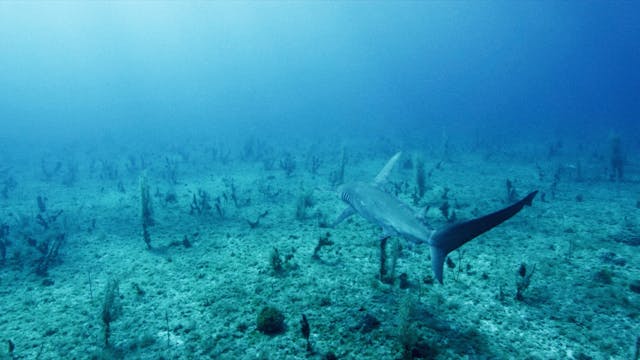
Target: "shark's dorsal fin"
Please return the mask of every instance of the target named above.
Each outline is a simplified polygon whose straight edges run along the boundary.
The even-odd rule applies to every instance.
[[[390,159],[377,175],[374,180],[374,185],[379,185],[387,181],[387,178],[392,169],[399,158],[401,156],[402,152],[398,152]]]

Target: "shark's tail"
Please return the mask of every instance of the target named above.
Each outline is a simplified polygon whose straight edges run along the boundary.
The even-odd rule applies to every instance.
[[[512,205],[487,215],[472,220],[451,225],[435,232],[431,239],[431,257],[432,269],[437,280],[441,283],[443,282],[443,266],[447,255],[467,242],[504,222],[519,212],[526,205],[531,207],[532,201],[538,191],[533,191],[524,198]]]

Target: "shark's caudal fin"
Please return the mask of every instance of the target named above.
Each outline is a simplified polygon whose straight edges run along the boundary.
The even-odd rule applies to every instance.
[[[538,191],[533,191],[524,198],[512,205],[490,214],[472,220],[451,225],[435,232],[431,239],[431,257],[432,269],[437,280],[442,284],[443,272],[443,267],[446,256],[452,251],[458,248],[467,242],[495,227],[517,214],[525,205],[530,206]]]

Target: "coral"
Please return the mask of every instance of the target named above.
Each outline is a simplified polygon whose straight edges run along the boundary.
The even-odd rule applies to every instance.
[[[379,273],[380,281],[387,284],[393,284],[395,280],[395,271],[397,263],[398,258],[400,254],[401,248],[397,239],[393,239],[391,246],[391,257],[389,260],[389,270],[387,267],[387,256],[386,249],[389,236],[380,239],[380,269]]]
[[[425,175],[424,160],[418,156],[415,161],[416,167],[415,165],[416,173],[416,197],[419,199],[423,197],[425,193],[426,185]]]
[[[143,174],[140,179],[141,205],[141,216],[143,232],[143,237],[146,244],[149,249],[152,249],[150,244],[151,240],[148,228],[154,224],[153,216],[153,212],[151,198],[149,191],[149,187],[147,181],[146,174]]]
[[[324,236],[320,236],[318,240],[318,242],[314,250],[312,257],[313,259],[320,260],[319,253],[322,247],[326,246],[330,246],[334,244],[334,243],[330,238],[331,235],[328,231]]]
[[[455,210],[450,211],[451,207],[449,203],[449,201],[445,200],[443,204],[439,207],[439,209],[442,215],[449,223],[453,223],[457,220],[457,216]]]
[[[381,321],[374,316],[367,312],[363,317],[352,330],[359,330],[361,334],[366,334],[380,327]]]
[[[269,261],[270,259],[270,265],[274,273],[281,273],[283,270],[283,262],[280,256],[278,249],[274,247],[271,251]]]
[[[306,341],[306,348],[307,352],[311,353],[313,351],[312,348],[311,344],[309,340],[310,334],[310,326],[306,317],[303,313],[301,319],[300,323],[301,327],[301,332]]]
[[[318,174],[318,170],[322,163],[322,159],[315,155],[312,155],[309,160],[309,167],[311,174],[316,175]]]
[[[276,308],[271,306],[267,306],[262,309],[258,315],[256,322],[257,330],[265,334],[270,335],[274,335],[282,333],[285,331],[285,324],[284,322],[285,318],[282,312]]]
[[[620,138],[618,135],[615,134],[610,136],[610,153],[611,175],[611,180],[622,180],[624,172],[624,161]]]
[[[171,185],[175,185],[178,183],[177,178],[178,166],[178,162],[176,158],[171,158],[167,156],[165,158],[165,169],[164,167],[165,173],[165,178],[168,182]]]
[[[599,270],[593,275],[593,280],[602,284],[609,285],[613,283],[613,279],[614,275],[613,271],[607,268],[603,268]]]
[[[402,350],[402,355],[404,359],[412,359],[412,351],[419,339],[416,327],[413,320],[414,302],[408,295],[399,304],[399,322],[396,335],[397,340]]]
[[[290,261],[293,259],[293,254],[294,250],[284,256],[284,260],[281,258],[280,253],[277,248],[274,247],[271,252],[269,258],[269,263],[274,275],[281,275],[286,274],[289,270],[296,269],[298,266]]]
[[[343,149],[341,153],[340,163],[338,168],[330,173],[329,180],[332,186],[335,187],[343,183],[344,181],[344,175],[345,167],[347,162],[347,158],[346,151]]]
[[[111,333],[111,322],[115,320],[119,313],[119,307],[116,303],[119,293],[119,284],[117,280],[110,279],[108,282],[105,289],[105,297],[102,306],[102,318],[104,329],[104,333],[105,347],[109,347],[109,341]]]
[[[506,191],[507,189],[506,201],[508,204],[516,202],[518,200],[519,196],[512,181],[508,179],[506,181]]]
[[[523,301],[524,297],[523,292],[529,287],[531,278],[535,271],[535,264],[532,269],[528,273],[525,262],[520,265],[520,266],[516,275],[516,284],[517,290],[515,298],[519,301]]]
[[[260,220],[265,217],[269,214],[268,210],[265,210],[265,211],[258,215],[257,219],[254,221],[247,219],[246,220],[251,229],[254,229],[259,226]]]
[[[198,188],[197,193],[193,193],[192,201],[190,205],[190,214],[192,215],[194,214],[201,215],[207,212],[213,208],[210,204],[210,195],[204,190]]]
[[[50,264],[55,261],[58,257],[59,250],[61,246],[65,239],[65,233],[61,233],[59,234],[55,234],[47,238],[47,240],[41,243],[42,247],[38,249],[41,250],[43,255],[37,262],[35,271],[37,275],[42,276],[46,276]]]
[[[285,173],[288,178],[292,175],[296,168],[296,162],[295,158],[292,154],[287,152],[283,156],[280,160],[279,162],[279,166]]]
[[[307,210],[315,205],[315,201],[313,197],[313,191],[309,189],[309,191],[302,193],[297,197],[296,204],[295,218],[300,221],[302,221],[308,218]]]

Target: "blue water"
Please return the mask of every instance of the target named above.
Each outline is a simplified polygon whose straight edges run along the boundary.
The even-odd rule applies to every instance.
[[[549,136],[597,138],[610,131],[624,134],[627,144],[636,141],[639,132],[640,84],[640,10],[636,2],[417,2],[395,3],[370,2],[330,3],[301,2],[167,3],[125,2],[115,4],[104,2],[4,2],[0,3],[0,117],[3,123],[3,136],[18,136],[87,138],[109,131],[118,134],[154,129],[166,135],[187,133],[256,132],[359,135],[412,133],[427,138],[446,130],[467,140],[478,132],[488,137],[501,132],[514,141],[538,141]]]

